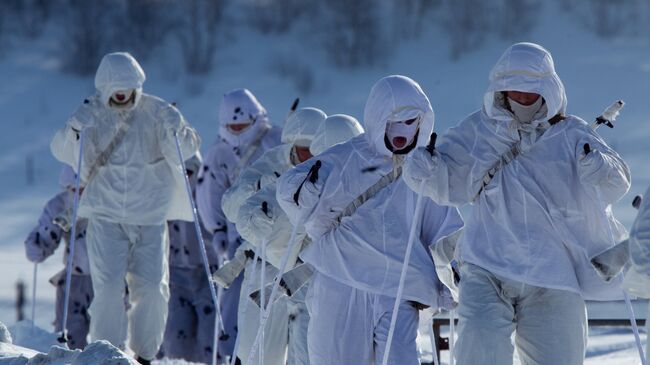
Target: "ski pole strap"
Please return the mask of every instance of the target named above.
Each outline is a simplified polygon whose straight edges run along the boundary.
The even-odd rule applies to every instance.
[[[297,206],[300,203],[298,202],[300,193],[301,190],[306,181],[309,180],[312,184],[316,182],[318,179],[318,172],[322,164],[320,160],[317,160],[313,166],[310,169],[307,174],[307,175],[303,181],[302,181],[297,190],[292,197]]]

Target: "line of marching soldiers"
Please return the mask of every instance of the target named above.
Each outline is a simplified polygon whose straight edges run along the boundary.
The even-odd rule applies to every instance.
[[[199,151],[200,139],[175,106],[141,91],[146,75],[129,53],[110,53],[103,58],[95,78],[96,93],[84,101],[54,138],[50,147],[55,157],[66,164],[60,178],[61,192],[48,202],[38,223],[25,242],[28,260],[39,263],[52,254],[62,240],[71,241],[74,193],[80,194],[67,323],[68,344],[82,349],[88,340],[104,339],[125,350],[127,345],[143,365],[161,356],[211,364],[217,342],[217,362],[251,364],[419,364],[416,342],[419,310],[428,307],[441,311],[456,308],[459,318],[459,340],[453,356],[458,364],[511,364],[515,346],[523,364],[583,364],[587,338],[586,300],[620,300],[623,286],[634,295],[650,297],[650,245],[644,231],[650,229],[644,204],[630,239],[609,208],[630,189],[630,168],[585,121],[566,112],[568,99],[549,52],[534,43],[518,43],[508,48],[491,71],[482,107],[435,140],[432,103],[417,83],[404,75],[381,78],[370,91],[361,123],[349,115],[327,115],[317,108],[292,109],[281,129],[269,123],[266,110],[249,90],[239,89],[224,94],[219,109],[219,135],[202,160]],[[184,165],[200,217],[205,253],[197,236],[182,171]],[[57,288],[57,332],[62,330],[65,270],[50,280]],[[471,214],[463,221],[456,207],[472,203]],[[210,286],[219,283],[219,305],[215,307]],[[268,295],[277,276],[279,295]],[[206,277],[204,259],[214,279]]]

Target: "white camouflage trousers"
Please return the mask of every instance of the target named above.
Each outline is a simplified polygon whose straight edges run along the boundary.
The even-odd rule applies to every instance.
[[[89,329],[90,320],[88,309],[93,299],[93,290],[90,275],[76,275],[72,274],[71,279],[69,297],[68,315],[66,327],[68,340],[67,344],[72,349],[84,349],[87,344],[87,337]],[[65,277],[65,269],[50,280],[56,287],[56,316],[54,324],[56,332],[62,331],[64,299]]]
[[[247,365],[247,359],[250,352],[259,327],[260,310],[256,303],[249,296],[250,292],[245,291],[252,280],[251,291],[259,290],[260,286],[260,261],[256,266],[255,273],[252,269],[253,263],[251,259],[247,264],[244,273],[244,277],[241,287],[241,294],[239,303],[238,324],[238,332],[239,340],[237,353],[242,365]],[[265,326],[264,339],[264,365],[284,365],[286,361],[286,354],[288,334],[288,317],[287,298],[283,297],[274,302],[268,319]],[[266,264],[266,283],[272,282],[277,271],[273,266]],[[251,364],[259,364],[259,350],[252,358]]]
[[[364,365],[381,364],[386,344],[395,298],[376,294],[350,287],[324,275],[316,272],[311,282],[306,301],[310,317],[308,332],[308,348],[311,365],[347,364]],[[419,365],[416,340],[418,324],[418,311],[409,301],[401,301],[388,363],[392,365]]]
[[[515,333],[515,343],[522,365],[582,365],[584,360],[588,329],[587,324],[585,303],[579,294],[562,290],[542,288],[503,278],[472,264],[464,263],[461,267],[458,340],[454,353],[458,365],[493,364],[504,365],[513,364],[514,347],[510,336]]]
[[[124,303],[125,288],[124,283],[126,279],[129,291],[129,302],[131,306],[128,316],[129,346],[137,356],[147,359],[154,359],[162,342],[168,310],[169,291],[168,284],[168,257],[169,245],[167,225],[140,226],[114,223],[92,218],[88,220],[87,243],[93,287],[95,296],[89,311],[91,316],[90,331],[91,340],[106,340],[118,347],[123,347],[126,340],[127,328],[127,316]]]
[[[171,266],[170,271],[170,289],[169,312],[162,349],[162,355],[171,359],[183,359],[189,362],[198,362],[208,364],[212,362],[214,328],[216,312],[214,306],[208,281],[203,267],[193,268],[182,268]]]

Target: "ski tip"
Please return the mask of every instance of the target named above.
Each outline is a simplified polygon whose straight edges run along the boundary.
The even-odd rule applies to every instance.
[[[292,111],[292,112],[296,110],[299,103],[300,99],[298,96],[294,101],[292,105],[290,110]]]

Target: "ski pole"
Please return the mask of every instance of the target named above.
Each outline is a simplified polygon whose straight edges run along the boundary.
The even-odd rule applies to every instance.
[[[650,302],[648,305],[648,312],[646,318],[646,337],[647,335],[646,342],[646,354],[650,354]],[[647,363],[643,365],[648,365]]]
[[[450,314],[450,327],[449,348],[450,358],[449,365],[454,365],[455,361],[454,357],[455,337],[455,310],[453,309],[449,312]]]
[[[235,341],[235,347],[234,345],[233,355],[231,359],[230,365],[235,365],[240,339],[240,335],[238,334]],[[246,323],[243,321],[247,321],[247,313],[249,305],[249,301],[245,299],[242,309],[242,323]],[[259,256],[255,253],[251,270],[251,278],[254,278],[256,274],[257,263]],[[248,281],[244,291],[246,294],[252,291],[254,279]],[[241,328],[245,328],[244,324]]]
[[[646,362],[642,344],[640,338],[640,336],[633,307],[628,293],[624,289],[622,290],[625,302],[629,312],[630,320],[631,325],[633,330],[635,341],[642,365],[646,365]],[[642,196],[636,196],[633,201],[632,204],[634,208],[639,209],[642,202]],[[646,321],[650,320],[647,317]]]
[[[195,229],[201,249],[201,254],[204,267],[208,282],[213,303],[215,307],[216,316],[213,337],[212,365],[216,365],[217,361],[218,342],[219,338],[218,333],[220,327],[215,324],[218,322],[223,332],[225,333],[221,316],[220,308],[214,284],[211,279],[211,274],[204,240],[202,235],[196,207],[188,177],[186,172],[185,161],[180,145],[177,132],[174,132],[175,143],[182,170],[182,172],[193,216]]]
[[[36,296],[37,274],[38,263],[34,263],[33,272],[32,296],[31,321],[32,319],[31,331],[33,335],[33,333],[35,325],[35,314]]]
[[[281,260],[279,271],[277,275],[275,276],[269,299],[269,303],[273,303],[273,299],[278,291],[279,285],[283,275],[285,272],[289,257],[294,250],[296,245],[301,241],[296,240],[298,228],[303,226],[304,216],[294,225],[288,242],[287,249]],[[322,164],[318,159],[310,169],[304,181],[300,185],[293,197],[294,201],[297,203],[300,190],[306,181],[308,180],[312,183],[316,182],[318,178],[318,172]],[[250,364],[252,357],[260,343],[261,331],[269,317],[271,306],[267,306],[263,311],[264,315],[262,319],[261,327],[259,328],[253,345],[247,359],[246,364]],[[262,295],[265,295],[265,289],[262,290]]]
[[[595,120],[592,124],[592,129],[596,130],[596,129],[602,125],[606,125],[610,128],[614,128],[613,123],[618,116],[621,109],[624,107],[625,103],[623,100],[618,100],[611,105],[599,116]]]
[[[626,304],[630,313],[630,320],[634,334],[636,345],[638,350],[642,365],[646,365],[645,357],[640,337],[639,331],[637,326],[636,319],[630,298],[626,291],[623,289],[623,293]]]
[[[430,337],[431,341],[432,351],[433,364],[435,365],[439,365],[438,353],[437,348],[437,339],[433,326],[433,322],[435,314],[434,312],[431,317],[431,324],[429,327]]]
[[[66,329],[68,316],[69,298],[71,282],[72,266],[75,252],[77,216],[79,202],[81,178],[81,169],[84,153],[85,132],[82,130],[79,137],[79,155],[76,172],[74,197],[73,204],[73,213],[70,234],[70,244],[66,268],[66,276],[64,296],[63,315],[63,319],[60,336],[57,340],[61,343],[67,343],[67,333]]]
[[[261,265],[260,284],[260,288],[262,291],[262,295],[260,299],[259,331],[261,331],[261,344],[259,347],[259,355],[258,364],[263,365],[264,363],[265,325],[263,319],[263,315],[265,311],[265,294],[264,292],[266,280],[266,246],[267,242],[264,240],[261,247],[261,254],[262,260]],[[270,302],[268,306],[270,307]]]
[[[411,253],[416,234],[416,230],[419,226],[419,222],[422,214],[422,209],[423,195],[425,180],[422,180],[418,189],[418,193],[415,210],[409,233],[408,241],[405,255],[401,270],[399,284],[392,312],[390,325],[382,362],[383,365],[387,365],[397,318],[397,314],[402,296],[406,277],[406,273],[410,260]],[[431,154],[434,148],[437,135],[433,132],[427,149]]]
[[[280,281],[288,263],[288,261],[290,254],[294,249],[296,245],[299,241],[296,239],[298,227],[302,225],[302,220],[293,227],[289,241],[289,244],[287,250],[283,256],[281,262],[280,269],[277,275],[275,276],[269,300],[269,303],[272,303],[274,297],[277,293]],[[254,342],[247,359],[246,364],[250,364],[254,353],[257,351],[257,346],[259,346],[262,335],[262,332],[269,317],[271,306],[267,304],[266,308],[260,308],[263,314],[260,323]],[[262,296],[265,296],[265,290],[262,288]]]

